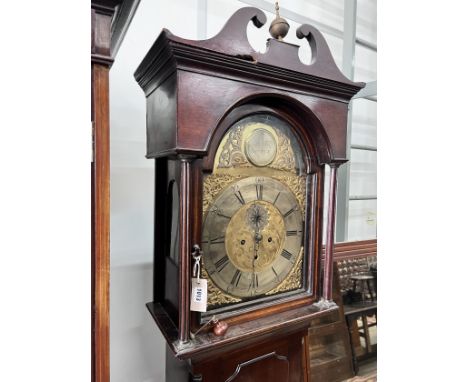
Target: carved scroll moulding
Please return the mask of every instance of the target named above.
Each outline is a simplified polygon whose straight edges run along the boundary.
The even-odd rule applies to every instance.
[[[265,13],[259,9],[252,7],[246,7],[238,10],[232,15],[218,34],[208,40],[188,40],[175,36],[166,30],[169,39],[176,42],[183,43],[218,52],[247,59],[257,64],[265,64],[280,67],[313,76],[320,77],[352,85],[358,85],[344,76],[336,65],[325,39],[318,29],[308,24],[301,25],[295,32],[298,39],[305,38],[308,42],[312,55],[311,64],[303,64],[299,58],[299,46],[289,43],[270,38],[267,41],[267,49],[265,53],[256,52],[248,41],[247,32],[247,26],[250,21],[258,28],[262,28],[267,20]]]

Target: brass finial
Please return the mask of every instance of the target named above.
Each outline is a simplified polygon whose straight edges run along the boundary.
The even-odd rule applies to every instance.
[[[286,36],[288,32],[290,27],[286,20],[279,15],[279,7],[278,2],[275,2],[275,5],[276,17],[272,22],[269,29],[270,35],[274,38],[279,40],[280,42]]]

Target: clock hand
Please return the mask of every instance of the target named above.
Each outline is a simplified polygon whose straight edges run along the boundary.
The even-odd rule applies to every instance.
[[[258,252],[259,244],[260,240],[261,242],[262,236],[259,231],[260,231],[260,211],[257,205],[255,203],[254,205],[254,209],[255,213],[254,217],[255,221],[255,231],[254,238],[255,242],[254,247],[254,252],[253,267],[255,261],[258,257]]]
[[[249,220],[250,224],[254,223],[254,255],[252,259],[252,280],[251,285],[254,291],[256,289],[255,284],[256,277],[255,268],[255,262],[258,258],[258,254],[260,243],[262,239],[262,234],[260,233],[262,226],[262,221],[261,207],[255,203],[251,207],[251,212]]]
[[[255,293],[255,289],[256,289],[254,285],[255,275],[255,262],[258,258],[259,241],[260,241],[258,232],[258,228],[256,228],[255,237],[254,252],[254,256],[252,260],[252,277],[251,281],[252,293]]]
[[[259,234],[259,230],[258,225],[256,225],[254,237],[255,242],[254,245],[254,256],[252,262],[252,266],[254,269],[255,265],[255,261],[258,257],[258,255],[259,243],[261,239],[261,235]]]
[[[258,206],[254,203],[254,214],[255,212],[254,218],[255,224],[254,241],[255,239],[254,248],[254,256],[252,260],[252,284],[255,276],[255,262],[258,258],[259,241],[261,240],[261,236],[259,233],[259,220],[260,214]]]

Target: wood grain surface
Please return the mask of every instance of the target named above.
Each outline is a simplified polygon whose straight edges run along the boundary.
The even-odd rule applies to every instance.
[[[91,225],[91,273],[92,284],[91,307],[92,329],[91,337],[92,349],[92,382],[108,382],[110,378],[109,363],[109,279],[110,245],[109,241],[110,223],[110,172],[109,149],[109,70],[113,60],[110,56],[111,30],[111,22],[115,7],[122,1],[116,0],[99,0],[91,2],[91,118],[93,125],[93,161],[91,165],[92,220]]]

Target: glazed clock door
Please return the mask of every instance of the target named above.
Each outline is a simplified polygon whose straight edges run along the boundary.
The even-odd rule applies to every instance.
[[[208,308],[212,311],[235,304],[252,302],[259,299],[268,300],[279,294],[302,290],[303,284],[305,215],[306,207],[306,176],[304,172],[303,154],[290,125],[276,116],[265,114],[257,114],[239,120],[225,134],[217,150],[212,173],[204,176],[202,245],[203,253],[203,272],[208,281]]]

